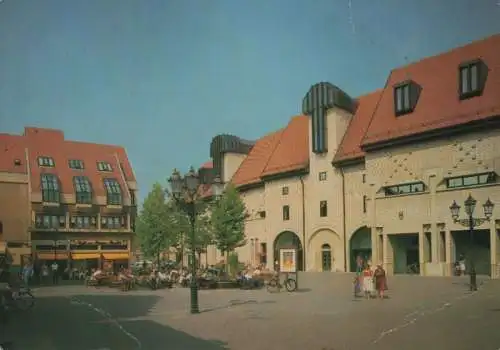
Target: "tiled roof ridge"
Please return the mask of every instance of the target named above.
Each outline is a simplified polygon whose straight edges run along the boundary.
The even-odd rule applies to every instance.
[[[428,122],[424,122],[420,123],[420,126],[430,126],[438,124],[444,121],[453,122],[451,121],[456,121],[468,118],[470,118],[470,113],[464,113],[458,114],[449,114],[437,120],[430,121]],[[392,130],[387,130],[384,132],[378,133],[370,136],[368,139],[364,138],[362,144],[369,143],[371,138],[376,138],[380,136],[384,136],[392,132]],[[476,111],[476,116],[486,112],[500,113],[500,108],[493,107],[489,107],[481,110]],[[399,129],[402,131],[407,131],[411,130],[415,128],[415,126],[407,126],[409,127]]]
[[[259,138],[255,141],[254,147],[256,146],[259,141],[261,141],[266,138],[270,138],[274,136],[279,133],[283,132],[285,128],[280,128],[280,129],[270,132]],[[239,174],[245,161],[247,160],[249,156],[252,151],[249,151],[251,152],[247,155],[238,168],[233,174],[230,180],[228,181],[232,183],[237,174]],[[237,186],[241,186],[243,184],[234,184]],[[270,156],[266,161],[266,165],[269,160]],[[260,175],[257,179],[260,181]],[[251,180],[255,180],[253,179],[249,179],[249,181]],[[282,135],[278,136],[281,137],[281,136]]]
[[[498,33],[476,40],[470,41],[459,46],[456,46],[447,50],[441,51],[436,54],[429,55],[408,63],[408,64],[404,65],[391,69],[390,73],[401,70],[407,69],[412,66],[423,63],[423,62],[434,59],[453,54],[470,46],[475,46],[484,42],[492,39],[495,37],[500,37],[500,33]]]
[[[354,98],[356,101],[360,101],[359,100],[374,94],[383,92],[383,91],[385,88],[385,86],[376,89],[372,91],[367,92]]]
[[[279,135],[279,139],[276,143],[274,148],[267,158],[267,159],[263,168],[260,175],[264,174],[266,171],[268,165],[273,156],[281,143],[287,128],[293,118],[291,118],[287,125],[287,127],[283,128],[281,134]]]
[[[305,148],[307,153],[306,158],[308,159],[299,161],[296,159],[291,163],[287,162],[283,163],[281,158],[281,163],[275,164],[271,166],[272,162],[276,162],[277,156],[285,156],[277,153],[283,150],[281,149],[287,146],[288,139],[298,127],[302,121],[308,122],[308,116],[303,114],[292,116],[283,132],[273,151],[269,157],[266,166],[262,172],[261,177],[266,177],[272,175],[276,175],[288,172],[292,170],[300,170],[297,168],[303,168],[307,166],[309,162],[308,143],[305,144]],[[309,130],[307,125],[304,130],[306,135],[308,136]],[[304,128],[300,128],[301,131]]]
[[[261,181],[260,175],[262,171],[258,175],[251,178],[247,179],[242,183],[234,183],[235,178],[239,175],[245,170],[245,163],[251,159],[252,152],[255,152],[258,148],[259,142],[265,142],[263,141],[269,142],[274,137],[280,137],[282,136],[277,134],[282,134],[284,127],[275,131],[267,134],[257,139],[256,143],[252,149],[242,162],[229,181],[229,182],[233,183],[236,187],[241,186],[252,183]],[[266,164],[268,160],[267,158]]]
[[[72,140],[64,139],[63,142],[66,143],[70,143],[94,146],[112,148],[117,148],[125,150],[127,149],[124,146],[116,144],[111,144],[95,142],[76,140]],[[0,132],[0,137],[10,137],[15,138],[28,139],[28,136],[24,134],[20,134],[4,132]],[[30,129],[38,129],[43,130],[63,132],[63,130],[59,129],[42,127],[26,126],[25,129],[29,128]]]
[[[345,131],[339,144],[339,147],[333,159],[334,161],[338,159],[344,159],[351,155],[356,154],[357,150],[349,151],[348,152],[344,151],[344,142],[348,136],[348,132],[356,116],[356,111],[350,119],[349,123]],[[383,88],[379,88],[371,92],[356,97],[356,101],[359,103],[362,99],[367,98],[375,94],[380,94],[377,103],[377,107],[380,100],[385,87]],[[374,117],[374,112],[371,114],[369,125]],[[366,133],[366,131],[363,135],[363,140]],[[387,79],[386,82],[387,85]]]
[[[381,90],[378,97],[378,100],[375,105],[371,113],[370,120],[367,124],[367,126],[362,138],[361,138],[360,142],[360,146],[363,145],[364,141],[366,138],[368,131],[369,130],[374,119],[374,117],[378,109],[385,91],[387,90],[392,73],[392,70],[391,72],[387,78],[383,88],[379,89],[380,90]]]
[[[114,144],[106,144],[94,142],[85,141],[73,140],[66,140],[65,138],[64,142],[76,144],[88,145],[101,147],[112,148],[117,148],[125,150],[127,149],[123,146]]]

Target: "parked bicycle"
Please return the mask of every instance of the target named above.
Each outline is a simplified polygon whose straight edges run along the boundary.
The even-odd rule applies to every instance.
[[[267,284],[267,288],[268,292],[280,292],[283,287],[289,292],[294,292],[297,288],[297,284],[296,280],[286,276],[284,281],[282,285],[278,274],[277,276],[274,276],[269,280]]]
[[[21,287],[17,293],[11,290],[12,296],[9,301],[8,299],[3,299],[4,304],[4,308],[7,310],[13,309],[23,311],[29,310],[34,306],[35,302],[35,298],[30,288],[28,287]]]
[[[419,264],[415,263],[414,263],[407,266],[407,274],[414,275],[419,275],[420,273],[420,268]]]

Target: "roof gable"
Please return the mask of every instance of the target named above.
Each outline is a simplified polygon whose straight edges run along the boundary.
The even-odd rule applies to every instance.
[[[128,196],[127,189],[120,167],[120,160],[115,148],[104,145],[67,141],[58,145],[49,143],[40,142],[37,140],[29,140],[29,156],[31,171],[31,178],[32,190],[37,192],[41,190],[41,174],[47,173],[54,174],[58,177],[60,184],[62,193],[69,194],[74,194],[73,178],[76,176],[86,176],[90,181],[94,195],[99,196],[105,196],[106,192],[103,181],[106,178],[115,178],[119,183],[122,189],[124,196]],[[46,156],[54,158],[55,167],[40,167],[38,163],[38,157]],[[70,160],[81,160],[84,164],[84,169],[80,170],[70,169],[68,162]],[[102,172],[97,169],[97,161],[108,162],[112,168],[112,172]],[[124,164],[121,168],[125,168]]]
[[[300,115],[293,117],[285,129],[284,129],[280,139],[261,175],[262,176],[269,176],[288,172],[306,168],[309,163],[309,117]]]
[[[433,130],[451,127],[500,115],[500,99],[498,98],[500,89],[500,35],[495,35],[490,37],[433,57],[428,58],[401,68],[396,69],[391,72],[365,136],[361,142],[364,146],[422,133]],[[470,99],[460,100],[458,92],[458,75],[459,67],[462,63],[481,58],[489,69],[487,80],[482,95]],[[415,81],[421,88],[419,99],[413,112],[396,118],[394,110],[394,99],[393,86],[409,79]]]
[[[373,115],[373,113],[379,100],[383,90],[379,89],[374,92],[362,96],[357,99],[358,106],[351,120],[337,152],[335,155],[333,162],[335,163],[354,159],[362,157],[366,154],[364,152],[361,148],[361,142],[367,130]]]
[[[258,139],[248,155],[243,161],[233,176],[231,182],[236,186],[248,185],[258,183],[261,181],[260,177],[276,147],[279,142],[284,130],[283,129]]]

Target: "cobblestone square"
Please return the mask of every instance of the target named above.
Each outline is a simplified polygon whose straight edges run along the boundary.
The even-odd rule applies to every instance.
[[[302,278],[302,289],[295,293],[269,293],[264,290],[243,291],[237,290],[200,291],[201,315],[189,315],[189,289],[179,289],[153,291],[141,290],[123,293],[108,288],[96,289],[79,286],[48,287],[36,290],[38,300],[36,307],[28,313],[16,315],[7,328],[12,341],[23,349],[66,349],[70,347],[83,350],[100,349],[223,349],[241,350],[254,349],[268,349],[355,350],[369,347],[373,349],[472,349],[497,350],[500,346],[500,334],[497,330],[500,325],[500,283],[486,279],[477,293],[469,293],[466,278],[427,278],[404,276],[391,278],[389,298],[384,300],[354,299],[352,293],[351,274],[328,275],[310,274]],[[34,332],[29,338],[23,337],[23,330],[26,326]]]

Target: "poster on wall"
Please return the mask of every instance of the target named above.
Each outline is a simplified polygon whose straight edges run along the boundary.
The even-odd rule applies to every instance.
[[[296,268],[297,262],[297,250],[295,249],[280,249],[280,270],[281,272],[290,273],[294,273],[298,270]]]

